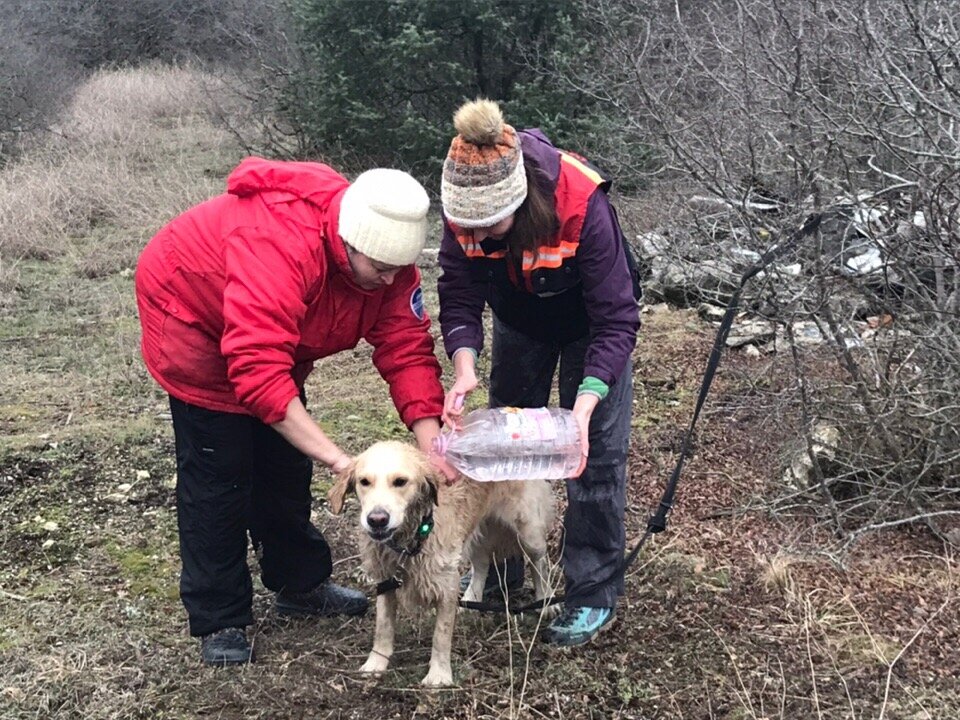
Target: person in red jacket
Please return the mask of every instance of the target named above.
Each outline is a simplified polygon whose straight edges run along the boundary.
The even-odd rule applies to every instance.
[[[254,659],[244,628],[252,623],[252,588],[247,559],[247,531],[259,556],[263,585],[276,593],[277,612],[298,615],[361,615],[368,606],[364,594],[331,583],[331,552],[322,535],[310,522],[312,463],[318,462],[337,473],[349,465],[351,458],[308,415],[303,386],[315,360],[356,346],[362,338],[373,346],[373,362],[388,385],[398,413],[425,452],[439,432],[443,392],[415,262],[425,242],[429,199],[415,179],[398,170],[373,169],[350,182],[325,164],[245,159],[228,177],[227,192],[184,212],[157,233],[142,253],[135,274],[144,364],[170,397],[178,475],[177,504],[182,570],[180,589],[192,636],[201,637],[201,657],[209,665],[243,664]]]

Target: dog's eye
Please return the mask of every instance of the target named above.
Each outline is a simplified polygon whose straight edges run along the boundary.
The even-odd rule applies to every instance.
[[[360,478],[358,482],[362,486],[366,487],[370,485],[371,483],[369,479],[364,477]]]
[[[408,481],[407,478],[402,477],[398,477],[393,480],[393,486],[398,488],[406,485]]]

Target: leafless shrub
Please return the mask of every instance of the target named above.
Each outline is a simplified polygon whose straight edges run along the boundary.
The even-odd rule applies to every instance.
[[[774,3],[757,0],[710,0],[696,3],[601,0],[584,9],[605,47],[588,72],[569,66],[561,77],[619,110],[627,143],[652,143],[661,161],[661,176],[687,178],[722,207],[718,213],[702,210],[695,232],[702,244],[732,237],[743,248],[760,252],[787,235],[807,214],[823,213],[822,229],[787,261],[800,260],[806,272],[795,283],[780,283],[773,273],[760,282],[754,308],[787,329],[799,321],[815,323],[827,345],[795,348],[790,392],[777,396],[803,416],[807,432],[826,422],[840,428],[840,443],[830,463],[814,462],[818,481],[831,493],[835,531],[851,542],[869,529],[925,519],[936,531],[937,521],[955,514],[960,482],[960,354],[960,275],[960,164],[960,5],[954,1],[796,0]],[[824,355],[836,365],[837,373],[822,373]]]

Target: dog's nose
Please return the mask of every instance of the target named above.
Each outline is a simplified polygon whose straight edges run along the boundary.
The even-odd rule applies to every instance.
[[[385,511],[381,510],[372,510],[367,516],[367,523],[371,529],[382,529],[386,528],[389,522],[390,518],[389,514]]]

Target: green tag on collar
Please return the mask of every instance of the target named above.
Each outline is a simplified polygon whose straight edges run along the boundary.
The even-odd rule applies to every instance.
[[[418,529],[418,533],[421,538],[425,538],[429,535],[433,528],[434,524],[433,518],[431,517],[422,521]]]

